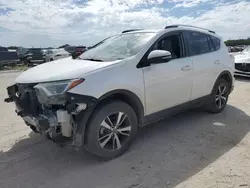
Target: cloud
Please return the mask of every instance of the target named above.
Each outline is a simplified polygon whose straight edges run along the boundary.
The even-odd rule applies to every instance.
[[[214,30],[225,38],[227,39],[231,37],[235,38],[236,37],[249,37],[250,35],[249,30],[250,32],[250,24],[247,24],[250,22],[250,18],[249,14],[250,10],[250,2],[243,1],[231,4],[225,4],[227,5],[221,4],[221,5],[214,8],[214,9],[203,14],[199,17],[194,19],[191,23],[202,26],[202,27],[206,27],[210,28]]]
[[[197,6],[202,3],[208,3],[213,1],[210,0],[170,0],[169,2],[175,3],[176,4],[175,7],[192,7]]]
[[[209,28],[215,30],[225,38],[234,37],[248,36],[250,17],[249,18],[250,5],[250,1],[220,0],[167,0],[93,0],[88,1],[84,0],[26,0],[0,0],[0,26],[6,30],[0,32],[0,42],[6,45],[43,46],[57,46],[65,43],[89,45],[94,43],[110,35],[119,33],[123,30],[133,28],[149,28],[147,29],[163,28],[169,24],[183,23],[196,25]],[[173,11],[183,11],[179,8],[192,9],[190,12],[195,10],[200,15],[197,17],[188,15],[180,16],[173,14]],[[8,10],[8,14],[1,14],[1,9]],[[207,4],[212,5],[212,9],[205,9]],[[204,5],[202,9],[200,5]]]

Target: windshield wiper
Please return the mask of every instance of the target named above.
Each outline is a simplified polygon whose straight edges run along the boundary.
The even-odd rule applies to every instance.
[[[82,60],[94,61],[103,62],[103,60],[91,58],[87,59],[85,59],[79,58]]]

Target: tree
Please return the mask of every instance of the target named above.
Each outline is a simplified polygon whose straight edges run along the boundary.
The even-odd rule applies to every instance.
[[[11,46],[7,47],[9,50],[17,50],[19,48],[16,46]]]
[[[227,46],[231,46],[244,45],[250,45],[250,38],[246,38],[248,39],[241,39],[233,40],[229,40],[225,41],[225,43]]]

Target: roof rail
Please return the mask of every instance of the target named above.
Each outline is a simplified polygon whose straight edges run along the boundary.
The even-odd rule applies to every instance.
[[[214,31],[207,29],[195,26],[181,24],[177,24],[175,25],[170,25],[165,27],[165,29],[173,28],[177,27],[181,27],[179,26],[184,27],[190,27],[200,29],[205,30],[211,33],[215,34],[215,31]]]
[[[124,33],[136,31],[142,30],[144,29],[128,29],[130,30],[125,30],[121,32]]]

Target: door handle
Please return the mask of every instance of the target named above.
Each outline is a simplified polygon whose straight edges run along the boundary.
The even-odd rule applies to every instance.
[[[217,59],[214,63],[214,64],[219,65],[220,63],[219,59],[218,61]]]
[[[191,66],[189,65],[187,65],[181,68],[182,71],[187,71],[191,70]]]

